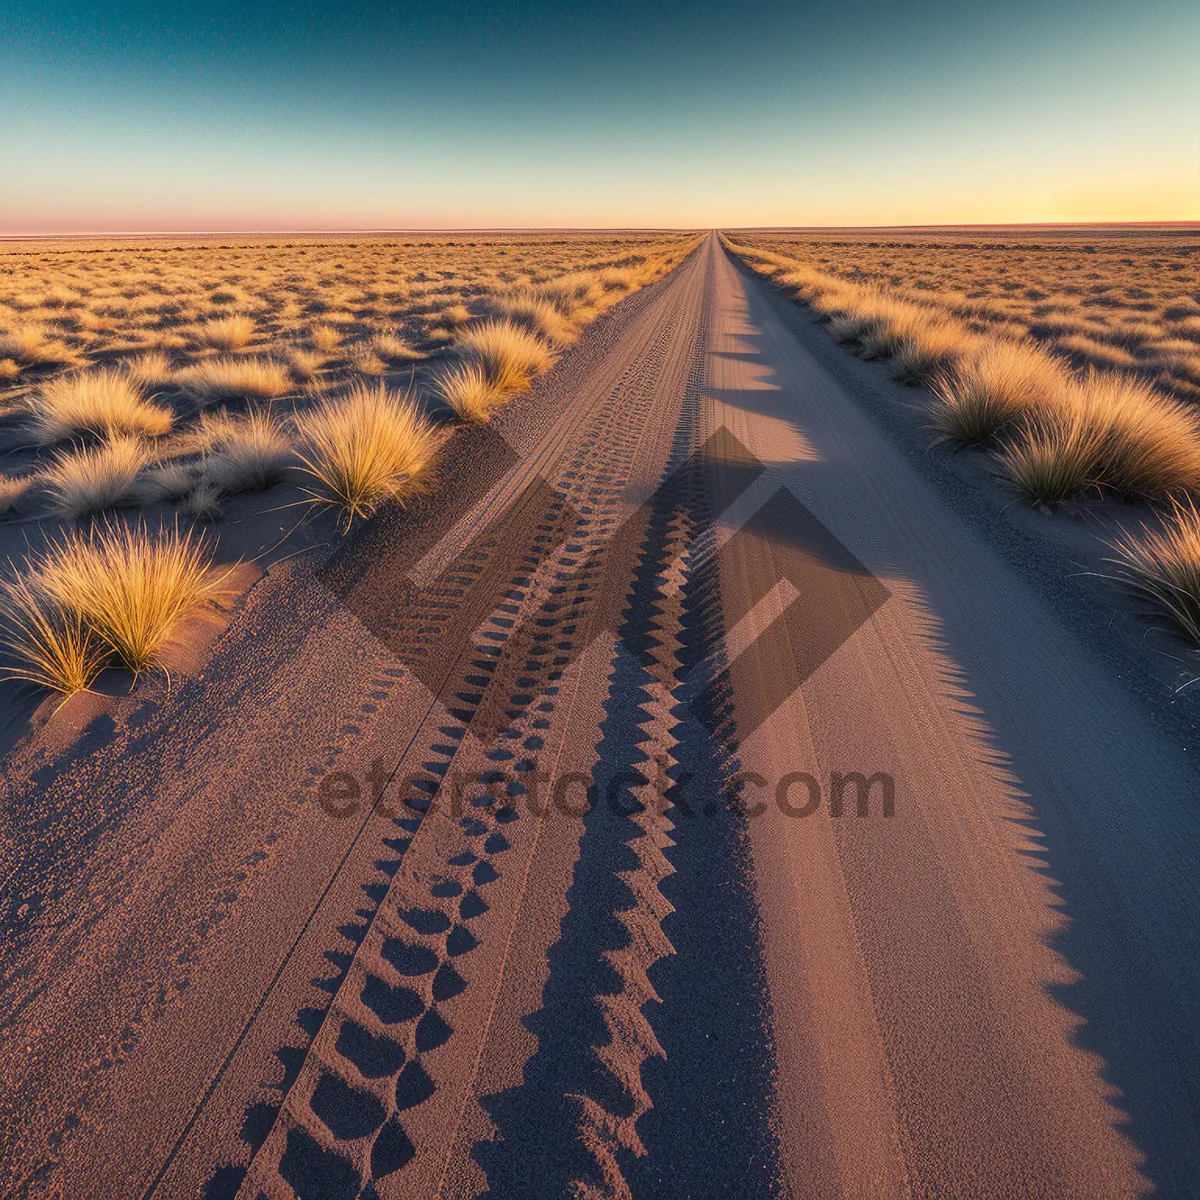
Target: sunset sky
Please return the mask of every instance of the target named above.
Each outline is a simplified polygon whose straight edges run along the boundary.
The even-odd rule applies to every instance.
[[[343,3],[7,0],[8,23],[0,40],[0,232],[559,226],[677,226],[922,224],[1024,221],[1180,220],[1200,217],[1200,5],[1191,0],[1015,0],[987,5],[937,0],[771,3],[476,3],[459,0]]]

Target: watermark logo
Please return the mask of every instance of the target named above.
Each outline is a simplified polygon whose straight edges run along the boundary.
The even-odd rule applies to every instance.
[[[730,776],[718,793],[698,786],[688,770],[668,779],[666,760],[660,760],[650,793],[661,814],[670,810],[674,822],[731,812],[751,820],[774,813],[793,819],[803,819],[824,812],[833,818],[895,817],[895,780],[887,772],[833,771],[823,778],[812,772],[792,771],[772,780],[754,771],[740,771]],[[521,771],[449,772],[436,796],[421,806],[424,815],[441,809],[456,820],[484,808],[503,823],[525,813],[539,819],[551,814],[580,819],[601,805],[624,817],[646,810],[644,775],[616,773],[602,786],[593,776],[579,772],[552,774],[530,759]],[[405,803],[397,808],[386,796],[407,796],[424,776],[420,772],[400,781],[396,791],[387,787],[391,775],[378,757],[363,774],[343,770],[325,775],[318,784],[317,801],[323,812],[337,820],[362,816],[368,806],[383,817],[412,816],[411,806]]]
[[[718,695],[734,695],[738,739],[746,739],[865,623],[890,596],[886,588],[782,482],[773,490],[761,488],[762,503],[745,502],[768,468],[727,429],[722,427],[662,481],[653,494],[620,521],[600,529],[576,509],[568,496],[538,475],[517,492],[449,567],[425,582],[409,573],[382,571],[385,583],[344,589],[344,603],[434,695],[440,694],[464,645],[473,645],[482,622],[491,617],[510,626],[502,634],[508,648],[534,645],[552,620],[535,606],[523,605],[523,588],[554,554],[563,569],[555,572],[553,592],[561,596],[589,593],[589,636],[572,636],[555,645],[551,665],[556,678],[600,636],[617,632],[626,597],[627,571],[653,518],[681,507],[719,520],[735,506],[752,509],[720,546],[717,565],[725,630],[732,631],[746,619],[758,630],[692,704],[693,714],[715,734],[722,708]],[[487,696],[487,680],[479,677],[479,695],[467,695],[456,715],[484,743],[503,725],[505,700]],[[481,455],[479,494],[510,472],[518,457],[511,447],[493,432]],[[415,628],[396,623],[397,612],[421,614]],[[515,585],[512,550],[519,552]],[[528,529],[538,529],[530,544]]]

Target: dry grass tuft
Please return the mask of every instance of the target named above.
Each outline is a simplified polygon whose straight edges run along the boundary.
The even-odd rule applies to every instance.
[[[1076,402],[1103,437],[1101,483],[1126,497],[1156,500],[1187,492],[1200,495],[1200,421],[1191,410],[1159,393],[1147,383],[1124,374],[1092,371],[1081,380]]]
[[[211,554],[192,534],[181,535],[177,529],[150,534],[145,527],[129,528],[119,524],[95,530],[88,535],[69,534],[33,560],[33,588],[49,597],[63,613],[77,614],[84,628],[92,632],[126,668],[137,674],[159,664],[181,620],[221,593],[222,579],[211,571]]]
[[[1060,363],[1050,356],[1031,347],[1001,340],[981,344],[977,352],[962,359],[953,371],[944,374],[935,381],[931,423],[940,437],[966,444],[987,444],[1012,427],[1016,421],[1030,411],[1061,406],[1070,379]]]
[[[232,315],[206,321],[196,329],[196,339],[199,343],[224,352],[238,351],[245,348],[252,340],[256,329],[254,321],[248,317],[240,315]]]
[[[174,382],[176,371],[169,358],[159,351],[151,351],[125,361],[122,365],[124,370],[134,384],[146,388],[155,388],[169,386]]]
[[[892,353],[892,373],[904,381],[927,383],[936,379],[970,355],[976,340],[961,327],[931,322],[921,329],[910,333],[899,341]]]
[[[452,304],[442,309],[437,318],[440,323],[451,328],[464,324],[470,320],[473,315],[465,305],[461,304]]]
[[[537,286],[536,293],[548,299],[564,316],[571,318],[586,310],[592,310],[610,303],[615,298],[615,293],[607,295],[598,274],[582,271],[569,273]],[[518,295],[524,290],[535,290],[517,288],[508,295]]]
[[[439,397],[454,413],[459,420],[465,423],[479,423],[486,421],[492,409],[505,400],[505,392],[494,384],[480,365],[475,363],[465,363],[446,368],[435,381],[435,388]]]
[[[334,327],[329,325],[318,325],[311,329],[309,336],[309,342],[315,350],[325,353],[332,353],[340,346],[342,339],[342,333]]]
[[[384,375],[387,371],[387,364],[373,352],[369,345],[357,344],[352,346],[347,355],[347,359],[354,370],[362,374],[376,377]]]
[[[272,359],[260,357],[244,358],[216,358],[198,363],[178,373],[178,383],[190,394],[203,403],[237,399],[274,399],[292,390],[292,381],[285,366]]]
[[[186,509],[188,513],[198,520],[210,522],[219,520],[223,514],[222,498],[220,493],[212,483],[201,480],[194,488],[187,498]]]
[[[226,421],[209,441],[213,451],[205,458],[200,481],[220,495],[264,490],[281,481],[293,456],[291,443],[281,424],[268,413],[254,412],[244,418]]]
[[[149,461],[149,453],[144,443],[135,437],[124,436],[114,438],[95,447],[61,455],[45,472],[43,480],[49,491],[52,510],[59,516],[78,518],[116,507],[135,503],[138,497],[136,485],[139,474]]]
[[[125,371],[113,367],[63,375],[44,384],[29,402],[33,436],[40,445],[47,445],[81,433],[98,434],[109,438],[122,434],[137,434],[154,437],[167,433],[172,428],[173,416],[169,410],[148,403],[137,385]]]
[[[1175,503],[1161,530],[1143,529],[1140,537],[1125,531],[1110,545],[1116,556],[1113,560],[1119,580],[1136,594],[1160,606],[1194,645],[1200,647],[1200,512],[1193,501]]]
[[[374,335],[370,342],[371,350],[380,357],[390,362],[405,361],[415,361],[427,357],[424,353],[414,347],[401,336],[395,333],[379,332]]]
[[[16,509],[27,492],[33,481],[34,476],[12,477],[0,473],[0,517],[8,516]]]
[[[326,356],[319,352],[296,347],[289,350],[288,359],[291,369],[298,379],[305,381],[313,380],[321,373],[326,361]]]
[[[15,379],[20,375],[21,367],[13,358],[4,358],[0,360],[0,381],[10,381]]]
[[[478,363],[491,383],[502,392],[516,391],[527,385],[531,378],[545,371],[553,364],[554,355],[547,343],[524,327],[502,319],[491,319],[465,329],[459,335],[457,346],[468,359]]]
[[[439,440],[431,423],[408,397],[401,397],[380,384],[357,383],[343,396],[329,398],[296,420],[303,445],[299,453],[303,468],[316,482],[309,494],[315,502],[342,508],[347,527],[356,516],[368,516],[385,500],[404,502],[428,489]]]
[[[41,326],[34,324],[24,324],[0,334],[0,358],[9,358],[25,365],[41,365],[75,362],[77,354],[62,342],[50,338]]]
[[[0,645],[16,663],[0,670],[0,678],[23,681],[69,696],[88,689],[102,668],[108,653],[107,647],[95,636],[78,611],[61,604],[37,585],[19,577],[0,582]]]
[[[1148,383],[1120,373],[1090,371],[1082,377],[1071,379],[1057,395],[1030,408],[1000,459],[1023,492],[1036,503],[1048,503],[1098,487],[1131,498],[1153,501],[1200,493],[1200,420],[1181,404],[1155,391]]]
[[[1076,498],[1099,486],[1103,436],[1077,406],[1033,412],[1015,438],[1004,446],[999,455],[1001,465],[1020,491],[1031,503],[1042,506]]]
[[[197,476],[195,467],[179,462],[165,462],[146,471],[139,477],[136,486],[137,495],[141,503],[170,503],[180,501],[191,492],[196,483]]]
[[[604,291],[624,293],[631,290],[644,281],[643,274],[633,267],[611,268],[602,270],[598,277],[599,282]]]
[[[576,341],[579,335],[579,329],[550,297],[532,289],[521,289],[498,297],[494,305],[497,312],[511,323],[522,326],[543,337],[554,346],[564,347]]]
[[[1085,364],[1103,368],[1136,370],[1139,365],[1138,357],[1119,346],[1097,340],[1084,334],[1073,334],[1056,339],[1056,348],[1075,356]]]

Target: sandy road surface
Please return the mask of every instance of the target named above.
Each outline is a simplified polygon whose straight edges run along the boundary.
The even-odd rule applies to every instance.
[[[1058,1196],[1191,1195],[1197,1162],[1195,772],[1184,747],[1171,743],[1009,567],[943,503],[809,354],[782,301],[736,268],[713,238],[669,277],[614,309],[541,387],[492,428],[457,440],[444,491],[416,511],[367,524],[326,562],[301,557],[270,572],[198,678],[168,701],[103,711],[70,751],[21,746],[5,764],[0,1062],[0,1180],[14,1194],[81,1196]]]

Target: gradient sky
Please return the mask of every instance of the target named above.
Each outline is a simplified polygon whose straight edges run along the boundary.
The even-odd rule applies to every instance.
[[[407,3],[222,0],[0,0],[0,232],[583,226],[677,226],[922,224],[1024,221],[1176,220],[1200,218],[1200,6],[1193,0],[999,0],[989,5],[936,0],[803,0],[793,3],[621,0],[583,5],[425,0]]]

